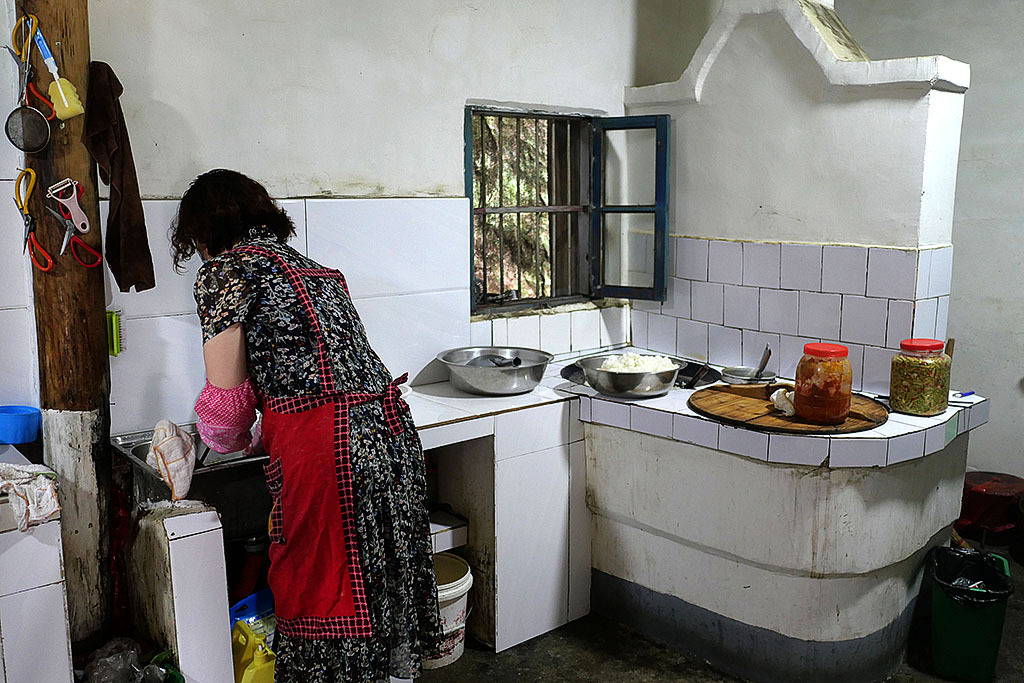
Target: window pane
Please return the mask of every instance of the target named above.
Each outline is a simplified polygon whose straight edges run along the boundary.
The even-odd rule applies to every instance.
[[[655,200],[656,142],[656,130],[652,128],[642,129],[608,130],[604,132],[603,151],[604,206],[624,206],[653,205]]]
[[[654,234],[655,218],[653,213],[635,214],[608,213],[603,215],[603,273],[605,285],[649,288],[654,286]]]

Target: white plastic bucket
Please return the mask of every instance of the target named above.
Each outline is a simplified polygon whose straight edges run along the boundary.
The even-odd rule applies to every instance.
[[[464,649],[468,599],[468,593],[473,583],[473,578],[468,564],[462,558],[450,553],[439,553],[434,556],[434,565],[438,588],[438,600],[443,638],[440,650],[437,656],[423,660],[423,669],[436,669],[455,662],[463,653]]]

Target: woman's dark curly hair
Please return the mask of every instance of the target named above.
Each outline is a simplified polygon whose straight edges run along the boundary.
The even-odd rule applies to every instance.
[[[232,248],[255,226],[265,226],[283,242],[295,234],[295,227],[286,212],[277,205],[261,184],[238,172],[225,169],[215,169],[198,176],[183,195],[170,230],[170,239],[175,270],[182,273],[186,261],[195,254],[200,246],[212,257]]]

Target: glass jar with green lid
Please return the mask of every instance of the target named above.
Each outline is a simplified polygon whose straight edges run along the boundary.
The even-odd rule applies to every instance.
[[[927,416],[939,414],[946,410],[948,403],[951,361],[950,357],[944,353],[944,344],[941,340],[918,338],[904,340],[900,343],[901,351],[892,358],[890,382],[890,406],[893,411],[914,415]]]

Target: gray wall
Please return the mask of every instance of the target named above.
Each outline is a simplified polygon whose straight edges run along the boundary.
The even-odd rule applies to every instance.
[[[1020,77],[1019,42],[1024,29],[1024,4],[1017,0],[978,0],[969,3],[940,0],[836,0],[836,11],[871,58],[942,54],[971,64],[973,82],[966,96],[953,227],[954,263],[948,334],[957,339],[953,373],[954,386],[974,389],[993,400],[991,423],[971,435],[970,468],[1024,474],[1024,443],[1021,419],[1024,406],[1024,244],[1024,132],[1024,82]]]

